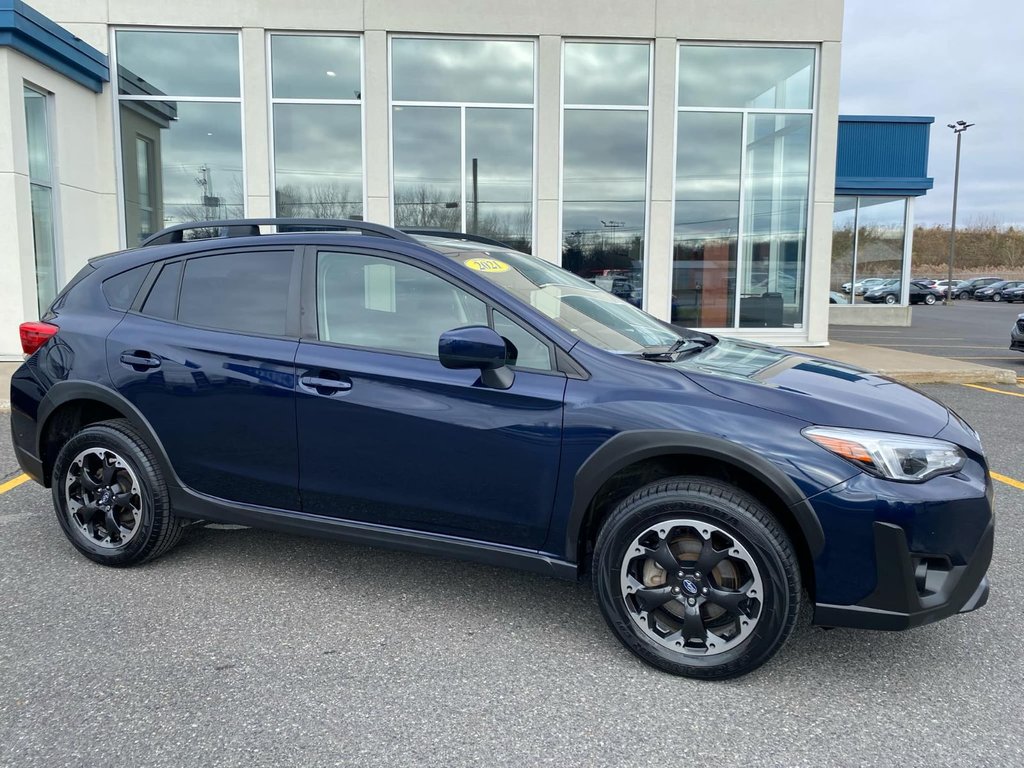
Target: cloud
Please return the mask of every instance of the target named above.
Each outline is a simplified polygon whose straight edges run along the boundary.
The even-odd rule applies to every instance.
[[[846,0],[839,112],[846,114],[934,115],[930,146],[929,173],[935,180],[935,188],[916,202],[916,222],[924,224],[949,224],[956,142],[946,124],[961,119],[977,124],[963,137],[958,222],[983,221],[1024,226],[1024,143],[1021,138],[1024,121],[1024,49],[1019,41],[1024,24],[1024,6],[1014,0],[991,0],[975,3],[940,0],[926,2],[879,3],[874,0]]]

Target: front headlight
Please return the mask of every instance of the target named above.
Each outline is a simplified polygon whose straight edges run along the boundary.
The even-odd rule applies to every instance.
[[[802,434],[827,450],[872,474],[889,479],[906,482],[921,482],[937,475],[954,473],[963,468],[967,457],[958,446],[948,442],[935,439],[864,430],[823,427],[811,427],[803,430]]]

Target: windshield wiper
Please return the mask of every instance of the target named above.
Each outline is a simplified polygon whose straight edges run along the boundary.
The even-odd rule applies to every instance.
[[[713,337],[694,336],[692,337],[681,337],[669,346],[654,346],[646,348],[638,354],[645,360],[673,362],[680,355],[686,353],[696,353],[717,344],[717,339]]]

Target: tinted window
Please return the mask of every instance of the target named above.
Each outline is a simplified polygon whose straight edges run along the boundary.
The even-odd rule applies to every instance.
[[[493,313],[493,327],[496,332],[514,345],[518,354],[515,359],[509,358],[507,362],[519,368],[526,368],[545,371],[552,370],[550,350],[546,344],[517,323],[495,309]]]
[[[127,271],[106,280],[102,283],[102,290],[109,305],[116,309],[127,309],[133,302],[150,268],[148,264]]]
[[[142,309],[142,313],[155,317],[174,320],[177,301],[177,297],[182,265],[180,261],[164,265],[159,275],[152,287]]]
[[[484,303],[438,276],[407,264],[371,256],[335,253],[320,253],[318,257],[317,302],[320,339],[348,345],[437,357],[439,336],[446,331],[460,326],[488,324]]]
[[[192,259],[186,262],[179,304],[178,319],[182,322],[219,329],[270,335],[286,335],[289,291],[293,254],[289,251],[235,253]]]

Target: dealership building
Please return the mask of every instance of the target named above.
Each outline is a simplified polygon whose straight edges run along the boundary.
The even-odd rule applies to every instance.
[[[117,0],[0,0],[0,359],[20,358],[17,325],[37,315],[90,256],[136,245],[162,227],[181,221],[275,216],[357,218],[400,226],[462,231],[492,237],[569,268],[663,319],[712,331],[790,345],[824,345],[831,322],[905,322],[914,198],[931,187],[925,163],[931,118],[838,117],[842,0],[722,0],[583,0],[496,2],[489,0],[312,0],[296,3],[244,0],[160,4]],[[830,291],[868,275],[903,278],[903,302],[883,307],[830,304]]]

